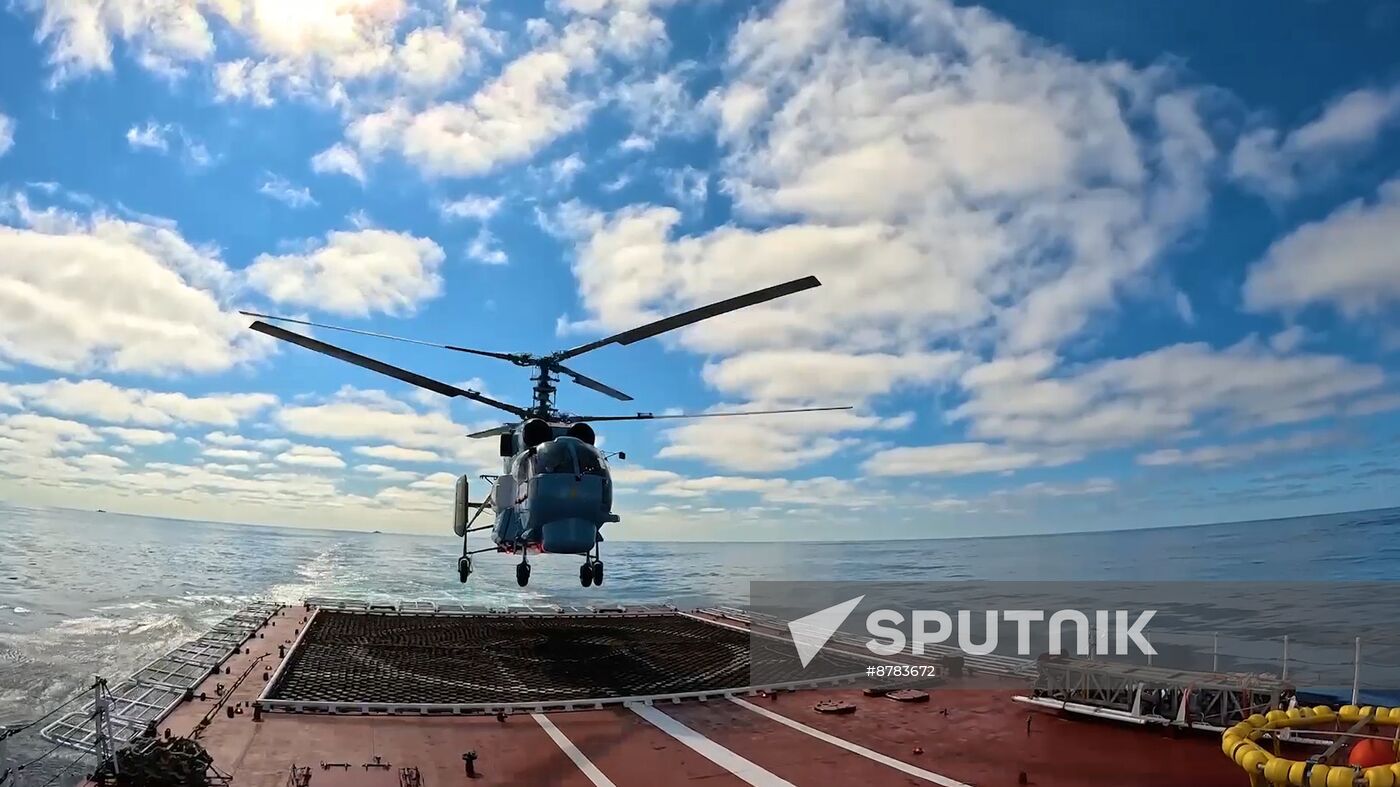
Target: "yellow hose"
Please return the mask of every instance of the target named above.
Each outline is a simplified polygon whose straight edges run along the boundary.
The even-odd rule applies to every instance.
[[[1396,737],[1400,741],[1400,707],[1393,708],[1347,705],[1336,711],[1320,705],[1310,708],[1302,707],[1253,715],[1229,728],[1222,735],[1222,751],[1245,771],[1252,787],[1267,785],[1298,787],[1400,787],[1400,763],[1361,768],[1345,765],[1310,764],[1278,756],[1277,737],[1272,753],[1256,742],[1268,732],[1286,729],[1305,728],[1338,722],[1352,724],[1365,719],[1376,725],[1396,727]]]

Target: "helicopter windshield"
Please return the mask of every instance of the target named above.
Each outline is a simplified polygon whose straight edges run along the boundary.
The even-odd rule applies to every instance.
[[[574,458],[568,441],[556,439],[540,445],[536,455],[536,472],[540,474],[574,474]]]
[[[591,475],[602,476],[606,475],[606,464],[601,454],[591,445],[581,442],[575,445],[575,450],[578,462],[578,472],[582,475]]]

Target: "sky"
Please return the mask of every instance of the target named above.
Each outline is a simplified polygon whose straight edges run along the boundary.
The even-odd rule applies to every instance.
[[[954,3],[937,0],[546,0],[542,3],[399,0],[10,0],[0,21],[0,500],[209,520],[447,534],[455,476],[499,471],[495,442],[464,437],[506,416],[476,403],[447,399],[248,331],[247,309],[498,351],[549,352],[738,293],[813,274],[824,286],[627,347],[611,346],[578,358],[574,367],[636,397],[628,404],[561,382],[560,408],[590,414],[852,405],[848,412],[600,426],[604,448],[629,454],[613,464],[621,519],[608,538],[677,540],[880,539],[1036,533],[1251,519],[1400,505],[1400,59],[1400,2]],[[357,351],[510,401],[529,402],[527,372],[499,361],[366,337],[314,332]]]

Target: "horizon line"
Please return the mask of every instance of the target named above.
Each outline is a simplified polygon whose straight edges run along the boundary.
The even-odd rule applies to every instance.
[[[1269,518],[1128,527],[1119,527],[1039,533],[1018,533],[946,536],[915,536],[879,539],[884,542],[982,540],[1020,538],[1040,538],[1083,535],[1102,535],[1130,532],[1146,532],[1229,525],[1255,525],[1321,516],[1344,516],[1400,509],[1400,504],[1360,509],[1303,513]],[[265,528],[282,530],[437,538],[457,540],[451,533],[424,533],[389,530],[367,530],[236,521],[200,520],[123,512],[104,509],[75,508],[62,506],[24,504],[0,500],[0,506],[97,514],[193,524]],[[630,543],[766,544],[772,543],[843,544],[869,541],[860,538],[810,540],[776,539],[753,540],[653,539],[620,538],[615,541]]]

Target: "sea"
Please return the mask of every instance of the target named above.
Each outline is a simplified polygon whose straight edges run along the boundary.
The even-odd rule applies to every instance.
[[[736,543],[606,542],[603,553],[607,573],[604,587],[581,588],[574,556],[538,556],[528,588],[516,586],[512,558],[480,555],[470,582],[460,585],[454,569],[461,542],[448,537],[251,526],[0,504],[0,725],[19,726],[89,685],[96,674],[119,679],[180,643],[194,638],[248,601],[271,598],[295,602],[310,596],[434,599],[480,605],[638,603],[668,603],[683,607],[748,605],[750,582],[765,580],[934,581],[972,580],[1174,582],[1394,581],[1400,578],[1400,508],[1226,524],[1033,536],[882,541]],[[40,744],[15,735],[0,755],[13,764]],[[1370,621],[1372,629],[1400,629],[1400,620]]]

